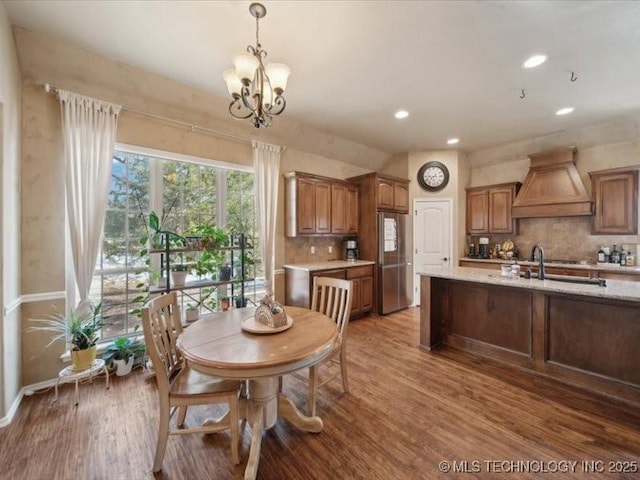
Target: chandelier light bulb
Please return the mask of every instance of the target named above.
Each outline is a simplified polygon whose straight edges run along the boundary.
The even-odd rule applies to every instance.
[[[281,63],[271,63],[265,67],[265,72],[270,81],[271,85],[274,90],[280,89],[282,94],[286,89],[287,83],[290,72],[289,67]]]
[[[242,88],[242,83],[240,79],[237,74],[235,69],[228,69],[223,73],[223,77],[227,86],[228,91],[230,95],[235,96],[235,95],[240,96]]]
[[[237,55],[233,58],[233,62],[236,70],[237,75],[242,81],[244,85],[244,83],[253,81],[255,73],[259,66],[259,61],[255,56],[247,54],[240,54],[242,55]]]

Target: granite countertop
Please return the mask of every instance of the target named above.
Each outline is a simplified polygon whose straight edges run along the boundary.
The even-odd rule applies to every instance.
[[[580,263],[574,264],[549,262],[545,261],[544,265],[547,266],[561,268],[568,268],[580,270],[604,270],[616,272],[635,274],[640,274],[640,266],[623,266],[612,264],[598,264]],[[484,263],[509,264],[515,263],[515,260],[493,259],[485,259],[462,257],[460,261]],[[518,264],[526,266],[538,266],[538,261],[533,262],[528,260],[518,260]]]
[[[363,260],[348,261],[342,260],[331,260],[322,262],[299,264],[285,264],[284,268],[296,269],[308,271],[314,271],[355,267],[360,266],[375,265],[375,262]]]
[[[498,271],[494,272],[488,269],[465,267],[451,267],[453,268],[423,270],[420,274],[426,276],[506,286],[529,289],[611,299],[634,301],[640,301],[640,282],[616,280],[606,280],[606,287],[601,287],[597,285],[574,283],[569,283],[551,280],[544,280],[507,277],[501,275]]]

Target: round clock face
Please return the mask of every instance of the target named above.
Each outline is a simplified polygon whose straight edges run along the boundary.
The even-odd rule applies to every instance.
[[[443,189],[448,184],[449,178],[449,173],[446,166],[440,162],[432,161],[433,162],[428,162],[423,165],[418,172],[417,177],[418,182],[422,188],[428,191],[437,191]]]

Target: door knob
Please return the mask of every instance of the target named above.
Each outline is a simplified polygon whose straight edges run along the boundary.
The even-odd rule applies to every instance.
[[[448,258],[447,257],[443,257],[442,260],[446,262],[447,260],[448,262]]]

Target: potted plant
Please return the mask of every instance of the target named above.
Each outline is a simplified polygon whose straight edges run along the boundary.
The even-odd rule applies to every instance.
[[[113,354],[111,358],[116,366],[116,376],[123,376],[130,373],[133,365],[134,360],[137,355],[143,355],[146,348],[143,342],[134,340],[127,337],[116,338],[108,348],[108,352]]]
[[[200,245],[205,250],[214,250],[224,246],[228,243],[229,237],[227,232],[222,228],[207,224],[202,224],[195,226],[191,231],[200,238]]]
[[[247,305],[247,300],[246,298],[241,296],[237,296],[236,298],[235,296],[235,302],[236,308],[245,308]]]
[[[229,310],[230,306],[230,301],[229,297],[225,296],[221,296],[219,300],[222,311],[226,311]]]
[[[171,277],[172,282],[175,287],[181,287],[185,285],[186,278],[189,269],[187,265],[180,263],[172,266]]]
[[[195,321],[199,319],[199,309],[197,305],[195,304],[188,304],[188,305],[185,311],[185,318],[187,322],[191,322]]]
[[[26,331],[44,331],[56,334],[46,346],[47,347],[61,339],[67,339],[70,344],[71,359],[74,371],[81,371],[91,367],[96,357],[96,344],[99,338],[99,333],[102,326],[101,313],[101,303],[94,307],[89,307],[85,309],[73,309],[68,316],[60,313],[55,313],[44,319],[31,319],[39,325],[29,327]]]

